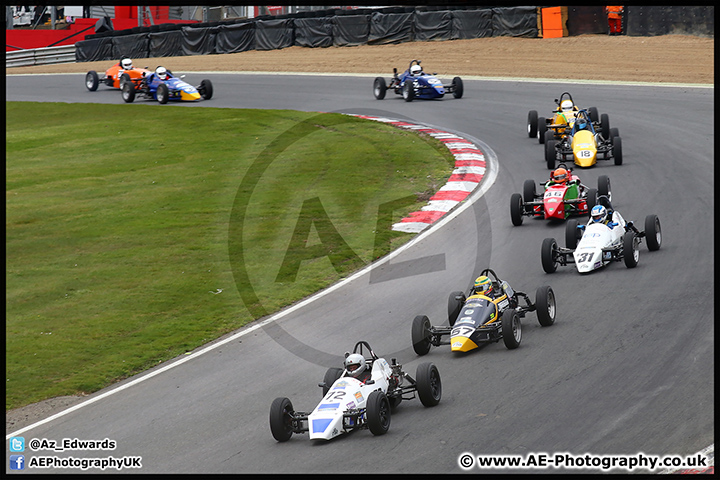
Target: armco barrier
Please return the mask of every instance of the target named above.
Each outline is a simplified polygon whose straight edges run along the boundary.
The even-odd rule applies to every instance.
[[[76,49],[75,45],[63,45],[65,46],[50,47],[6,52],[6,68],[14,67],[40,65],[63,63],[74,63],[76,60],[75,53]]]

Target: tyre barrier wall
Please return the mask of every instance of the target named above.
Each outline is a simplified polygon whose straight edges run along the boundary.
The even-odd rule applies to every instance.
[[[276,16],[265,16],[249,19],[187,25],[167,24],[87,35],[84,40],[76,43],[76,61],[81,62],[104,60],[115,60],[122,57],[141,58],[234,53],[249,50],[270,50],[295,46],[314,47],[374,45],[419,41],[479,38],[493,36],[538,37],[537,7],[519,7],[460,9],[421,7],[395,7],[379,9],[336,10]]]

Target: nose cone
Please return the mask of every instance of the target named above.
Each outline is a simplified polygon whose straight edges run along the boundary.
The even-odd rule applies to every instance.
[[[200,95],[198,92],[190,93],[183,91],[181,91],[181,100],[186,101],[194,101],[200,99]]]
[[[479,346],[470,339],[471,338],[465,337],[460,337],[459,336],[451,338],[451,351],[456,352],[466,352],[478,347]]]

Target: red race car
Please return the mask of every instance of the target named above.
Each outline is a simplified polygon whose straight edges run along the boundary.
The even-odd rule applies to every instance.
[[[595,204],[599,195],[604,195],[610,198],[611,194],[609,178],[605,175],[598,176],[598,189],[587,187],[580,182],[579,177],[573,174],[570,168],[562,163],[552,172],[549,180],[540,184],[543,188],[543,194],[536,194],[536,183],[532,180],[525,180],[523,187],[523,194],[513,193],[511,197],[511,218],[513,225],[518,226],[522,224],[523,216],[541,217],[545,219],[554,219],[563,220],[573,215],[589,215],[590,211]]]
[[[85,82],[86,86],[89,91],[96,91],[101,82],[111,88],[122,89],[123,85],[128,81],[132,81],[137,88],[144,76],[153,72],[145,68],[137,68],[132,65],[132,60],[128,58],[123,58],[120,62],[107,69],[103,78],[100,79],[96,71],[89,71],[86,75]]]

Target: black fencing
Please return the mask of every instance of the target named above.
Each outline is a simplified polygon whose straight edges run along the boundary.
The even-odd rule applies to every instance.
[[[538,38],[541,6],[483,8],[471,7],[391,7],[379,9],[327,10],[289,15],[272,16],[188,25],[165,24],[149,27],[136,27],[128,30],[103,32],[86,36],[84,40],[76,43],[76,61],[81,62],[118,59],[124,56],[140,58],[235,53],[250,50],[274,50],[293,46],[312,47],[347,46],[392,44],[416,41],[441,41],[504,36]],[[626,6],[623,22],[624,34],[645,36],[671,34],[714,36],[714,6],[687,7],[669,6]],[[603,6],[568,7],[567,31],[569,35],[604,34],[609,30]]]

